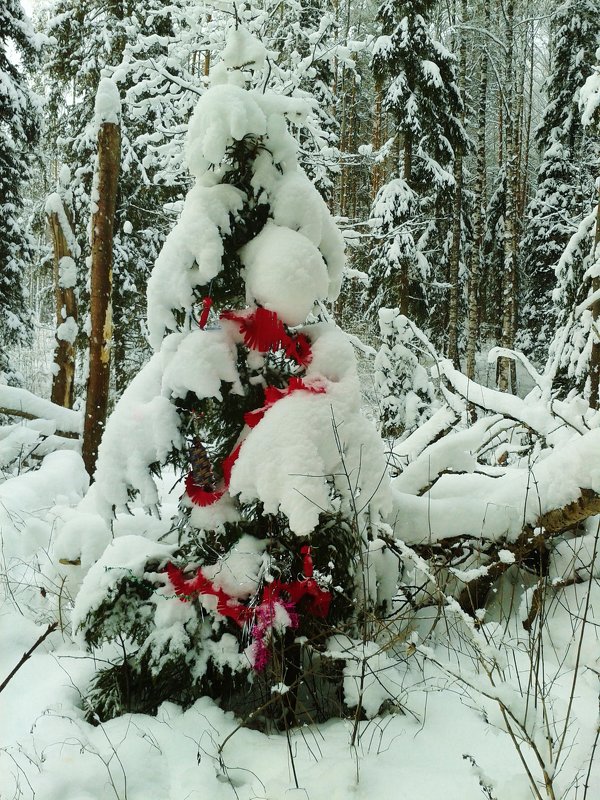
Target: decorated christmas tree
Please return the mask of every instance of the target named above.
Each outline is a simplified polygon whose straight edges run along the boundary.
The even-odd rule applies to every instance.
[[[87,509],[93,509],[98,558],[86,574],[74,607],[74,624],[92,649],[118,642],[122,655],[95,676],[89,696],[91,715],[106,718],[127,711],[154,711],[164,699],[188,705],[203,694],[219,700],[224,707],[255,713],[257,724],[288,726],[304,716],[328,716],[342,709],[340,648],[371,636],[375,613],[389,611],[398,565],[380,536],[390,504],[382,446],[375,429],[362,417],[354,351],[346,335],[326,318],[322,301],[333,300],[339,292],[344,260],[342,239],[321,196],[298,165],[291,126],[300,124],[309,109],[303,100],[273,94],[260,79],[266,51],[241,27],[231,32],[221,63],[212,69],[212,85],[201,98],[189,126],[186,156],[195,183],[157,261],[148,288],[148,323],[154,355],[123,395],[107,425]],[[134,498],[147,510],[160,509],[159,474],[176,484],[180,508],[170,524],[135,523],[124,536],[118,519]],[[83,526],[80,515],[64,527],[59,544],[65,554]],[[323,690],[323,672],[334,676]],[[114,539],[107,530],[114,514]]]

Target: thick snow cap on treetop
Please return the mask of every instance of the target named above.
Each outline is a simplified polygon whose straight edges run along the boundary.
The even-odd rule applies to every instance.
[[[297,162],[297,143],[289,130],[289,124],[302,124],[309,110],[305,100],[278,95],[268,90],[246,88],[247,74],[240,68],[264,63],[264,47],[245,30],[230,31],[223,61],[213,69],[210,87],[200,99],[190,122],[186,150],[187,165],[197,182],[188,194],[178,223],[168,237],[150,278],[148,288],[148,323],[152,347],[159,350],[165,331],[177,331],[176,311],[190,313],[195,303],[194,289],[210,284],[223,268],[223,235],[230,233],[230,221],[242,210],[246,197],[241,190],[222,181],[228,170],[227,151],[235,143],[249,136],[257,142],[252,168],[252,188],[257,199],[271,208],[272,217],[262,231],[242,249],[240,256],[246,270],[248,304],[257,303],[277,313],[289,325],[302,324],[318,300],[335,299],[339,293],[345,260],[343,239],[324,202]]]
[[[94,124],[96,128],[105,123],[118,124],[120,119],[121,111],[121,102],[118,88],[114,80],[107,77],[102,77],[99,82],[95,100],[94,119]]]

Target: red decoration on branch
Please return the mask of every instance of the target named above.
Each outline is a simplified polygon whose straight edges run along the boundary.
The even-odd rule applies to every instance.
[[[183,572],[172,564],[167,565],[166,572],[177,596],[184,602],[203,595],[217,596],[217,610],[221,615],[232,619],[241,627],[250,621],[255,620],[251,632],[252,640],[253,667],[259,671],[266,665],[268,658],[265,642],[274,626],[281,623],[281,619],[277,621],[277,605],[284,610],[289,620],[287,627],[296,628],[298,624],[297,604],[307,596],[306,611],[319,618],[325,618],[329,612],[332,594],[319,586],[312,576],[314,572],[310,546],[304,546],[301,550],[303,557],[303,579],[291,582],[281,582],[277,578],[263,587],[261,602],[258,606],[252,607],[244,605],[220,588],[216,588],[212,582],[203,575],[200,567],[193,579],[186,579]]]
[[[222,462],[222,472],[225,485],[228,489],[230,484],[231,476],[231,472],[234,465],[239,455],[241,447],[241,442],[234,449]]]
[[[225,490],[214,490],[210,491],[195,484],[193,472],[189,472],[185,479],[185,486],[189,499],[195,504],[204,507],[211,505],[223,496]]]
[[[273,351],[284,349],[287,357],[295,361],[298,365],[307,366],[312,357],[310,341],[304,334],[288,334],[283,323],[279,318],[276,312],[270,311],[260,306],[253,311],[238,312],[231,310],[226,310],[221,313],[220,318],[238,323],[238,328],[243,337],[244,344],[251,349],[263,352]]]
[[[262,419],[267,411],[278,401],[299,390],[306,391],[316,394],[325,393],[325,387],[318,384],[306,384],[300,377],[292,376],[286,388],[282,389],[270,386],[266,387],[264,393],[265,403],[261,408],[248,412],[244,416],[244,420],[250,428],[254,428]]]
[[[306,578],[312,578],[313,576],[314,570],[311,552],[311,547],[307,545],[303,545],[301,549],[301,553],[303,557],[303,573]]]
[[[284,339],[288,338],[283,324],[276,313],[259,306],[254,312],[248,311],[237,312],[229,310],[221,312],[221,318],[236,322],[244,340],[245,345],[251,349],[261,352],[280,349]]]
[[[213,304],[213,299],[207,296],[202,301],[203,308],[198,322],[200,329],[204,329],[208,320],[210,310]]]
[[[243,311],[225,310],[220,314],[220,318],[236,323],[246,346],[260,352],[274,351],[284,349],[286,356],[302,366],[308,365],[312,357],[310,340],[303,334],[288,334],[284,325],[277,313],[258,306],[254,311],[248,310]],[[202,486],[195,482],[193,470],[185,479],[186,493],[193,504],[206,508],[218,501],[229,487],[232,468],[239,455],[241,444],[239,444],[230,455],[225,458],[221,466],[223,477],[223,489],[214,489],[207,484]],[[270,386],[265,389],[264,405],[260,408],[244,413],[244,422],[251,428],[255,427],[262,419],[267,410],[279,400],[298,390],[320,393],[325,392],[325,387],[317,384],[305,384],[302,379],[292,375],[286,388],[280,389]],[[201,330],[205,327],[213,302],[210,297],[205,297],[199,323]]]
[[[310,340],[302,332],[288,337],[288,341],[284,344],[286,356],[295,361],[298,365],[306,367],[310,363],[312,356]]]
[[[252,665],[257,673],[265,669],[269,659],[268,644],[271,633],[276,624],[281,624],[281,620],[277,620],[277,605],[285,612],[289,620],[287,627],[294,629],[298,627],[299,621],[298,615],[294,610],[294,605],[289,601],[278,601],[271,603],[262,603],[256,610],[256,621],[251,630],[252,643],[249,649],[251,656]]]
[[[176,595],[183,601],[187,601],[202,595],[208,595],[217,597],[217,611],[223,616],[231,618],[241,626],[252,617],[253,610],[233,598],[220,588],[215,588],[212,582],[203,575],[200,568],[193,579],[187,580],[181,570],[170,563],[166,566],[169,579],[175,590]]]

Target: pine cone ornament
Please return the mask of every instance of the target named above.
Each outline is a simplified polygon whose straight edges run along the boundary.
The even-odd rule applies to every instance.
[[[194,485],[209,492],[215,491],[215,480],[212,466],[205,448],[200,439],[196,437],[193,441],[189,454],[189,458],[192,469],[192,476]]]

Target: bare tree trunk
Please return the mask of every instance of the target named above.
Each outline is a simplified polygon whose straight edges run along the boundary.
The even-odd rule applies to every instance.
[[[528,44],[529,50],[528,96],[527,115],[524,121],[524,137],[523,141],[524,155],[524,159],[521,171],[518,204],[518,217],[522,220],[524,216],[528,197],[528,183],[529,161],[531,141],[531,128],[533,105],[533,88],[535,44],[535,37],[533,23],[531,20],[529,33],[530,39]]]
[[[375,92],[374,113],[372,133],[372,146],[374,151],[379,151],[383,143],[383,125],[382,102],[383,93],[381,80],[376,80],[375,85]],[[371,175],[371,199],[373,202],[377,194],[383,183],[383,176],[384,170],[382,162],[373,164]]]
[[[450,251],[449,264],[450,299],[449,306],[448,331],[448,356],[456,366],[459,366],[458,337],[459,285],[462,225],[463,171],[463,154],[460,150],[455,155],[454,173],[455,177],[455,190],[453,206],[452,238]],[[459,87],[464,100],[464,95],[467,53],[466,48],[466,37],[464,30],[460,33],[459,64]],[[467,18],[467,5],[466,0],[461,0],[461,22],[465,25]],[[464,123],[465,114],[464,108],[461,118]]]
[[[106,420],[108,406],[110,371],[110,351],[112,335],[112,284],[113,232],[120,161],[120,126],[113,122],[103,122],[100,127],[98,135],[97,188],[98,198],[95,211],[92,216],[91,265],[91,327],[89,351],[89,374],[87,388],[87,399],[84,423],[83,458],[87,472],[93,477],[98,450]]]
[[[207,43],[206,51],[204,55],[203,74],[206,77],[208,77],[210,73],[211,57],[211,53],[209,44]],[[212,15],[209,13],[207,16],[206,21],[208,25],[212,22]]]
[[[486,129],[488,73],[488,57],[487,48],[484,43],[481,54],[482,61],[480,74],[477,122],[476,176],[474,189],[475,201],[473,220],[473,242],[470,261],[468,293],[468,325],[466,363],[467,376],[472,379],[475,374],[475,360],[477,347],[480,315],[479,302],[479,287],[480,277],[483,271],[483,242],[484,238],[486,181]],[[489,27],[490,15],[489,3],[484,2],[484,22],[485,28]]]
[[[54,354],[54,373],[51,394],[51,399],[53,403],[69,408],[73,407],[74,393],[75,355],[76,354],[75,341],[77,317],[77,306],[75,293],[74,254],[69,246],[58,210],[48,212],[48,222],[52,238],[54,259],[54,280],[56,311],[56,346]],[[66,225],[71,226],[71,221],[63,204]],[[62,203],[57,193],[56,200]],[[64,326],[69,325],[68,320],[72,321],[69,328]]]

